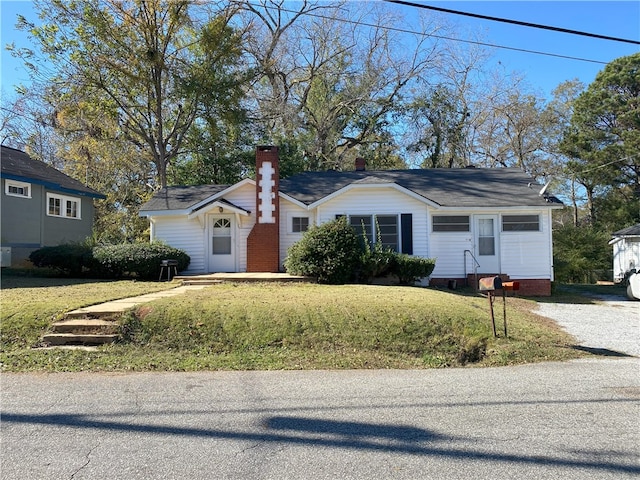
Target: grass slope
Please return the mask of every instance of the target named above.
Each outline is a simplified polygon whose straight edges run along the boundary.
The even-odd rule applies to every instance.
[[[167,288],[166,284],[139,282],[82,282],[66,286],[63,282],[31,287],[25,285],[7,289],[3,277],[0,358],[3,371],[114,371],[252,369],[422,368],[473,365],[501,365],[573,358],[582,354],[571,348],[572,339],[547,320],[530,313],[536,302],[517,298],[507,298],[509,338],[493,338],[486,298],[475,295],[421,288],[353,285],[333,286],[306,284],[224,284],[143,305],[126,315],[123,322],[125,334],[124,342],[92,351],[70,350],[33,350],[40,337],[64,311],[107,300]],[[499,297],[494,304],[498,326],[502,325],[502,302]]]

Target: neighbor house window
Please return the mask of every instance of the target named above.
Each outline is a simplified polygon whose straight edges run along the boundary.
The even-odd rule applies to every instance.
[[[6,179],[5,186],[5,193],[10,196],[13,196],[27,198],[31,198],[31,186],[29,183],[7,180]]]
[[[292,233],[302,233],[307,231],[309,227],[309,217],[292,217],[291,229]]]
[[[364,234],[371,246],[380,241],[382,246],[393,251],[399,251],[399,224],[397,215],[354,215],[349,217],[349,222],[354,228],[358,234]]]
[[[463,215],[434,215],[432,220],[433,222],[433,232],[470,232],[470,223],[469,216]]]
[[[80,199],[74,197],[70,197],[48,193],[47,196],[47,214],[50,216],[54,216],[58,217],[80,219]]]
[[[539,215],[502,215],[502,230],[506,232],[509,231],[540,231],[540,226]]]

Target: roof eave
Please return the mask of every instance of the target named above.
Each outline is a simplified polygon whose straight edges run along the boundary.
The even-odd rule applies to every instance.
[[[247,184],[251,184],[255,185],[255,181],[247,178],[235,184],[230,186],[222,191],[212,195],[192,205],[188,208],[189,213],[194,212],[212,202]]]
[[[56,183],[24,176],[7,173],[2,173],[0,176],[6,179],[12,180],[44,186],[44,187],[58,192],[67,193],[75,195],[99,199],[107,199],[106,195],[100,193],[95,191],[85,191],[62,186]]]

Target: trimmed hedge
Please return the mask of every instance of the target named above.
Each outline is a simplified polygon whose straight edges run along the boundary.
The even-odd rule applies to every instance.
[[[435,267],[435,259],[415,257],[405,254],[394,254],[390,272],[398,277],[400,284],[405,285],[411,285],[423,278],[428,277],[433,271]]]
[[[70,244],[41,248],[31,253],[29,258],[35,266],[53,268],[72,276],[107,277],[115,278],[124,277],[133,277],[143,279],[154,279],[159,276],[161,260],[171,259],[178,261],[177,271],[185,270],[190,262],[190,258],[184,251],[159,243],[138,243],[91,247],[86,245]]]
[[[160,264],[162,260],[170,259],[178,261],[177,271],[186,270],[190,262],[190,258],[185,252],[161,243],[139,243],[137,244],[125,244],[96,247],[93,252],[94,258],[100,266],[103,273],[109,276],[119,277],[124,276],[133,276],[143,279],[154,279],[158,277],[160,270]]]
[[[95,270],[96,266],[93,259],[92,247],[82,244],[65,244],[57,246],[52,246],[44,247],[34,251],[30,254],[29,259],[34,266],[44,268],[51,268],[70,275],[77,276],[82,274],[87,271]]]

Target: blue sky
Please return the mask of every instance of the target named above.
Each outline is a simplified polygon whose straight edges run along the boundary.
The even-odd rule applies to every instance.
[[[636,0],[619,1],[442,1],[413,0],[414,2],[484,15],[493,16],[640,41],[640,2]],[[461,30],[478,30],[486,43],[571,57],[582,58],[606,63],[620,57],[640,52],[640,46],[631,44],[596,39],[494,22],[449,14],[438,14],[451,23],[459,25]],[[506,73],[517,71],[524,75],[532,88],[548,96],[553,89],[563,81],[577,78],[588,85],[605,65],[601,64],[496,48],[493,52],[493,62],[499,63]],[[30,20],[37,20],[29,0],[0,0],[1,32],[1,79],[0,88],[4,94],[11,94],[16,84],[28,81],[28,77],[20,62],[9,55],[4,48],[6,44],[14,41],[18,47],[29,46],[28,39],[24,33],[15,30],[16,13],[21,13]],[[407,6],[397,5],[393,7],[410,16],[415,10]]]

